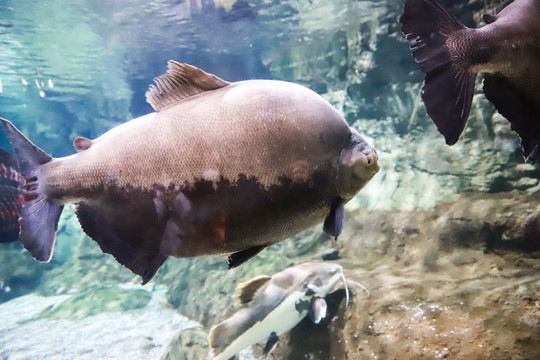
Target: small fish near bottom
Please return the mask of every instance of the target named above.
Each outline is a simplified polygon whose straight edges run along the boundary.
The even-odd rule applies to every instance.
[[[362,285],[346,280],[341,265],[330,263],[305,263],[285,269],[271,276],[263,275],[254,278],[237,286],[236,293],[238,300],[244,307],[224,321],[214,326],[209,333],[209,342],[211,349],[205,360],[229,360],[245,348],[266,340],[263,350],[265,355],[271,352],[278,340],[280,335],[287,333],[309,315],[313,323],[318,324],[326,317],[328,306],[325,298],[335,286],[339,280],[343,280],[346,297],[346,307],[349,301],[348,284]]]

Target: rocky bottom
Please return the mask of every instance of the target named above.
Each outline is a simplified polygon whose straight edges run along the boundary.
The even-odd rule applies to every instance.
[[[23,296],[4,303],[0,305],[0,359],[20,360],[27,359],[45,359],[49,360],[62,359],[160,359],[175,333],[183,329],[199,326],[165,305],[164,290],[152,292],[151,297],[143,307],[128,305],[124,302],[118,303],[114,297],[109,304],[109,308],[95,308],[95,297],[88,294],[83,302],[79,301],[76,307],[70,300],[78,295],[65,295],[44,297],[32,294]],[[140,297],[139,289],[130,289],[132,297]],[[126,292],[123,288],[117,291]],[[122,305],[123,309],[115,305]]]
[[[403,212],[356,210],[348,213],[343,234],[337,242],[322,239],[316,232],[302,235],[309,240],[309,244],[297,239],[283,243],[281,249],[268,249],[264,256],[277,262],[295,252],[294,263],[332,258],[341,264],[348,279],[361,283],[370,291],[370,295],[353,285],[350,305],[345,309],[344,290],[338,290],[328,296],[329,315],[319,326],[306,319],[281,339],[272,354],[265,359],[361,360],[366,359],[495,359],[531,360],[540,358],[540,201],[536,198],[514,192],[503,194],[466,194],[455,202],[444,204],[432,210]],[[200,319],[208,326],[223,320],[239,308],[231,303],[232,290],[225,295],[213,296],[206,307],[203,299],[197,302],[198,309],[206,309]],[[186,348],[180,344],[196,343],[201,357],[206,351],[205,328],[178,335],[169,348]],[[256,358],[263,359],[261,353],[264,343],[251,347]],[[214,283],[203,283],[205,288],[222,289]],[[201,340],[197,343],[188,341],[194,336]],[[210,271],[204,276],[212,278],[214,272]],[[226,309],[216,313],[215,309],[223,308],[226,302]],[[237,282],[247,279],[240,277]]]
[[[314,325],[307,318],[289,333],[282,336],[273,352],[266,359],[362,360],[367,359],[494,359],[531,360],[540,358],[540,196],[515,192],[494,194],[465,194],[459,199],[428,210],[403,211],[358,209],[347,212],[343,233],[337,241],[330,239],[317,227],[269,248],[237,269],[227,271],[224,258],[170,259],[150,284],[143,287],[134,284],[140,280],[118,265],[112,257],[102,255],[94,242],[83,238],[64,263],[46,267],[29,259],[28,270],[43,273],[39,285],[32,294],[14,298],[0,305],[0,359],[98,359],[146,359],[183,360],[204,359],[208,351],[207,334],[210,327],[225,319],[240,308],[233,301],[235,285],[260,274],[273,274],[289,266],[308,261],[335,261],[341,264],[348,279],[362,284],[370,291],[370,295],[353,285],[350,303],[346,309],[343,290],[338,289],[327,297],[329,315],[320,325]],[[260,343],[242,352],[240,360],[262,359]],[[5,257],[24,265],[24,253],[6,246]],[[6,280],[5,285],[14,288],[19,282]]]
[[[506,261],[497,254],[484,255],[480,252],[473,263],[455,265],[456,253],[438,258],[438,269],[427,272],[420,263],[404,268],[393,268],[382,264],[368,271],[346,270],[349,278],[360,282],[370,290],[369,296],[362,290],[352,288],[350,305],[346,309],[344,290],[338,290],[328,296],[329,315],[320,325],[315,325],[307,318],[288,334],[282,336],[275,350],[266,358],[262,356],[263,343],[252,347],[254,359],[287,359],[291,360],[310,359],[322,360],[335,359],[457,359],[496,359],[531,360],[540,358],[540,275],[538,271],[524,270],[529,262],[538,260],[515,257],[513,261]],[[206,338],[207,329],[197,328],[182,332],[175,337],[163,359],[202,359],[208,350]],[[243,355],[240,359],[252,359]]]

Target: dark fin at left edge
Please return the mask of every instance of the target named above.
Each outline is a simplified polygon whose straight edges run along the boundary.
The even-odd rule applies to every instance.
[[[277,343],[279,339],[279,336],[275,333],[277,332],[272,332],[269,337],[263,349],[263,353],[265,356],[269,354]]]
[[[496,108],[500,114],[510,121],[512,130],[516,132],[520,138],[524,156],[526,162],[535,163],[540,155],[540,125],[537,120],[540,119],[540,104],[534,104],[530,101],[520,92],[504,77],[496,74],[485,74],[483,89],[486,97]]]
[[[91,206],[83,202],[73,207],[83,230],[87,235],[98,243],[102,251],[113,255],[118,262],[134,273],[142,277],[142,285],[148,283],[156,274],[161,266],[167,258],[167,256],[162,256],[157,249],[154,252],[136,248],[127,243],[110,222],[116,220],[108,217],[105,209]]]
[[[36,146],[28,139],[8,120],[0,118],[5,132],[11,143],[16,153],[16,158],[23,176],[26,180],[23,192],[23,205],[21,209],[19,222],[20,228],[19,239],[25,247],[37,260],[46,262],[51,259],[54,247],[59,218],[63,208],[61,204],[50,203],[40,191],[39,182],[35,171],[39,166],[52,160],[51,156],[47,154]]]
[[[326,218],[323,225],[323,230],[330,235],[336,240],[342,231],[344,218],[344,205],[345,203],[343,199],[337,198],[331,205],[330,212]]]
[[[445,43],[449,36],[457,31],[467,29],[462,23],[441,4],[435,0],[406,0],[403,14],[400,19],[402,30],[408,40],[414,40],[411,49],[414,57],[421,69],[426,75],[422,97],[428,114],[434,122],[448,145],[452,145],[456,143],[463,130],[470,112],[475,83],[476,73],[462,66],[452,63],[452,55]]]
[[[18,170],[18,166],[16,160],[12,154],[0,149],[0,243],[4,243],[18,240],[19,228],[18,218],[20,214],[21,204],[20,200],[21,188],[24,183],[24,181]]]
[[[228,256],[228,269],[232,269],[237,267],[258,254],[267,246],[265,244],[260,246],[256,246],[237,252],[232,254]]]

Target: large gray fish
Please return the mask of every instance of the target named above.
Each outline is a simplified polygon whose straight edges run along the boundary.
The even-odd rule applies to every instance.
[[[485,73],[483,90],[488,100],[494,104],[498,111],[510,121],[513,129],[521,137],[521,143],[526,161],[536,162],[540,149],[540,70],[540,0],[515,0],[496,15],[484,15],[485,26],[475,29],[467,28],[436,0],[406,0],[403,14],[400,20],[406,38],[415,41],[411,47],[414,57],[426,75],[422,97],[428,113],[449,145],[456,143],[465,126],[471,107],[476,75],[479,71]]]
[[[268,352],[279,336],[289,331],[310,313],[314,323],[319,323],[326,315],[327,306],[324,299],[339,280],[343,278],[346,291],[347,287],[342,267],[338,264],[324,263],[304,263],[284,270],[271,276],[259,276],[239,285],[237,291],[240,303],[246,305],[229,318],[213,327],[209,334],[210,352],[206,360],[228,360],[242,350],[252,345],[268,339],[264,352]]]
[[[366,185],[379,169],[376,152],[344,119],[330,104],[314,92],[299,85],[280,81],[254,80],[230,83],[192,66],[170,61],[167,73],[155,79],[157,87],[152,86],[145,96],[156,111],[118,126],[94,140],[79,137],[73,141],[78,154],[54,159],[35,146],[7,120],[2,119],[3,126],[16,152],[22,173],[26,180],[20,220],[20,240],[37,260],[48,261],[52,255],[58,218],[65,203],[75,203],[77,216],[84,231],[99,244],[102,250],[113,255],[122,264],[143,278],[143,283],[149,281],[168,257],[192,257],[206,255],[229,255],[229,267],[237,266],[269,245],[276,243],[324,220],[324,229],[335,237],[341,232],[344,204]]]

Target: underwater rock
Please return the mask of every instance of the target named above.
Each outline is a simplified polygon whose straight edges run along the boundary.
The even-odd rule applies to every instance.
[[[117,287],[109,287],[105,288],[93,288],[81,293],[73,295],[68,299],[41,313],[39,318],[56,319],[64,319],[79,320],[91,316],[106,312],[124,312],[145,307],[149,302],[151,298],[151,293],[141,289],[124,289]]]
[[[197,326],[196,328],[192,328],[181,331],[174,336],[160,360],[181,360],[204,359],[209,351],[207,336],[208,334],[206,330]]]
[[[43,272],[51,269],[55,266],[51,264],[43,264],[36,262],[26,250],[22,246],[18,241],[13,243],[0,243],[0,303],[4,302],[13,298],[27,294],[35,291],[42,281]]]
[[[76,292],[83,292],[88,289],[105,287],[128,283],[135,284],[139,283],[139,279],[116,262],[113,256],[107,254],[103,254],[97,243],[82,233],[79,227],[74,237],[58,236],[57,245],[60,249],[69,248],[69,257],[62,262],[56,261],[54,255],[51,262],[52,266],[43,268],[44,263],[36,263],[41,266],[42,280],[35,290],[41,295],[48,296]],[[60,223],[59,228],[77,226],[77,220],[74,216],[70,218],[71,226]]]
[[[380,285],[372,284],[370,299],[354,300],[349,310],[338,316],[332,328],[337,339],[331,355],[341,359],[370,359],[376,358],[397,359],[428,359],[432,358],[481,359],[538,358],[540,350],[536,345],[540,339],[538,322],[539,316],[535,303],[537,282],[530,282],[530,278],[518,283],[497,280],[496,275],[485,277],[483,285],[473,277],[462,283],[448,278],[439,272],[427,279],[412,271],[389,277],[377,272],[370,272],[367,276],[374,276]],[[433,288],[426,293],[422,291],[427,283]],[[485,286],[488,282],[490,291],[481,291]]]
[[[180,331],[172,339],[161,359],[162,360],[193,360],[206,359],[209,350],[208,341],[208,332],[206,328],[199,327],[195,327]],[[260,357],[256,357],[250,349],[248,349],[243,351],[236,356],[236,359],[241,360],[256,360]]]
[[[362,291],[354,289],[349,308],[340,300],[338,310],[324,325],[302,324],[290,331],[289,340],[283,338],[274,351],[277,357],[292,354],[320,359],[347,359],[389,358],[412,359],[442,357],[481,359],[489,358],[504,359],[510,354],[519,354],[526,358],[536,358],[540,351],[532,345],[540,339],[540,315],[535,304],[539,299],[536,289],[540,284],[540,226],[540,197],[513,192],[496,194],[470,193],[453,202],[442,204],[431,210],[395,211],[352,210],[346,213],[348,220],[337,245],[346,277],[366,286],[371,294],[368,298]],[[198,264],[179,272],[169,267],[155,281],[169,284],[180,283],[167,295],[178,300],[175,305],[182,312],[208,323],[231,314],[229,291],[237,281],[229,272],[219,272],[215,264]],[[257,259],[246,267],[243,274],[234,274],[240,280],[270,272],[273,262],[288,266],[287,262],[308,261],[315,253],[321,256],[328,248],[327,240],[315,231],[299,242],[284,242],[274,249],[264,251],[258,264]],[[305,340],[308,332],[317,338],[316,347],[310,346]],[[253,352],[260,353],[262,346],[253,346]],[[307,254],[301,245],[312,247]],[[177,279],[191,278],[184,282]],[[181,261],[169,264],[180,265]]]
[[[34,294],[22,296],[0,305],[2,320],[0,324],[0,357],[14,359],[33,359],[37,357],[44,359],[78,359],[82,360],[105,359],[158,360],[164,353],[167,345],[178,331],[199,325],[178,314],[175,310],[163,305],[163,289],[153,288],[152,293],[152,300],[143,308],[111,312],[103,308],[105,312],[81,318],[53,319],[39,314],[45,314],[54,306],[66,301],[71,295],[43,297]]]
[[[329,249],[322,254],[321,258],[326,261],[338,260],[340,258],[338,249]]]

